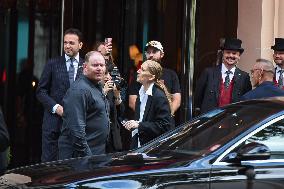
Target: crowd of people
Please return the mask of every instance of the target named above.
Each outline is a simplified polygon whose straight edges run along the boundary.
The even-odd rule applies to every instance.
[[[111,40],[97,43],[93,51],[88,52],[84,59],[80,58],[80,50],[83,46],[82,34],[78,29],[70,28],[65,31],[63,40],[64,48],[64,55],[50,59],[44,67],[36,92],[38,101],[44,106],[44,114],[42,126],[42,152],[41,161],[45,162],[92,155],[116,152],[124,150],[122,142],[121,127],[123,127],[131,133],[130,149],[138,147],[168,131],[175,127],[174,115],[181,105],[181,91],[178,77],[175,71],[163,67],[162,60],[164,56],[164,49],[161,43],[157,41],[149,41],[144,48],[146,59],[137,70],[137,78],[128,87],[128,105],[122,98],[121,74],[117,74],[117,68],[111,56],[112,46]],[[283,85],[284,55],[284,39],[276,37],[274,46],[270,47],[274,50],[273,56],[276,67],[268,60],[259,58],[251,70],[251,81],[249,73],[241,70],[237,66],[241,56],[244,51],[241,40],[236,38],[226,38],[220,49],[222,59],[221,64],[204,70],[197,82],[194,92],[194,105],[196,114],[207,112],[217,107],[221,107],[234,102],[244,100],[277,96],[284,96]],[[9,137],[6,133],[5,126],[0,126],[1,151],[6,150],[6,146],[2,148],[2,143],[8,144]],[[124,113],[127,106],[135,113],[129,121]]]
[[[260,58],[256,60],[256,63],[251,70],[251,78],[254,89],[252,89],[249,73],[243,71],[237,67],[237,65],[244,50],[242,47],[242,40],[235,38],[227,38],[220,48],[222,55],[222,63],[217,66],[205,69],[198,80],[196,86],[194,97],[195,114],[204,113],[213,109],[219,107],[242,100],[254,99],[278,96],[283,96],[283,82],[284,60],[284,38],[275,38],[275,44],[270,48],[274,51],[273,58],[277,68],[274,68],[273,63],[268,60]]]
[[[181,93],[177,75],[174,71],[162,68],[161,61],[164,55],[163,47],[161,43],[157,41],[151,41],[146,45],[145,50],[146,60],[137,71],[137,82],[135,81],[128,87],[129,95],[129,105],[135,113],[134,120],[126,120],[125,111],[125,103],[122,99],[121,94],[120,78],[120,74],[115,74],[117,71],[111,55],[112,47],[111,38],[104,42],[97,42],[93,51],[88,52],[85,56],[84,62],[79,56],[79,52],[83,45],[81,32],[77,29],[72,28],[65,31],[64,36],[64,55],[50,60],[46,64],[39,82],[37,90],[37,98],[43,104],[45,109],[42,130],[42,162],[99,154],[115,152],[123,150],[122,145],[120,127],[124,127],[131,132],[132,136],[130,142],[129,148],[135,148],[153,139],[171,129],[174,128],[174,114],[180,105],[181,97]]]

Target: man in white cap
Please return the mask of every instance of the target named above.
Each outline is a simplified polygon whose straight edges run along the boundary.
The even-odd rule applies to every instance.
[[[165,68],[163,68],[163,74],[161,78],[168,90],[172,95],[172,107],[173,111],[171,113],[173,117],[175,113],[180,106],[181,100],[181,93],[180,86],[177,74],[172,70]],[[161,61],[164,56],[164,52],[163,47],[161,43],[157,41],[150,41],[146,44],[145,49],[145,53],[147,60],[153,60],[161,64]],[[134,112],[135,110],[135,104],[141,84],[140,86],[138,82],[135,82],[134,85],[130,86],[129,91],[129,106]]]

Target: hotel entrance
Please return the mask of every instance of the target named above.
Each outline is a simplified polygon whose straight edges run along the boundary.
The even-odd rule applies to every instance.
[[[114,59],[123,77],[129,80],[130,70],[135,67],[135,58],[130,56],[131,47],[135,47],[135,51],[144,54],[144,45],[151,40],[158,40],[164,45],[165,56],[162,63],[164,67],[175,70],[179,78],[182,92],[182,103],[175,117],[177,123],[181,123],[191,118],[192,100],[191,96],[192,90],[193,67],[195,33],[195,1],[187,0],[178,1],[166,0],[119,0],[115,1],[109,0],[43,0],[39,1],[33,0],[20,1],[16,0],[9,1],[5,0],[0,0],[0,34],[3,51],[2,60],[0,64],[0,74],[1,78],[0,89],[1,97],[0,101],[11,137],[10,160],[9,166],[13,167],[40,162],[41,146],[41,129],[43,108],[35,96],[35,91],[44,66],[49,58],[62,54],[62,43],[63,31],[68,28],[73,27],[80,29],[84,36],[84,45],[80,54],[83,58],[85,53],[93,49],[96,41],[102,41],[107,37],[113,38],[113,53]]]

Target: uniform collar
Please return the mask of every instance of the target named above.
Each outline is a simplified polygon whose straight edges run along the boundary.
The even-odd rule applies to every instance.
[[[224,74],[226,73],[227,70],[228,72],[228,70],[224,64],[222,63],[221,71],[223,75]],[[235,66],[230,70],[229,71],[231,71],[233,75],[234,75],[236,68],[236,66]]]

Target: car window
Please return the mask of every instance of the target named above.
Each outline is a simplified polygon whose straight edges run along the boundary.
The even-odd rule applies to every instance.
[[[242,105],[238,104],[217,109],[201,116],[189,122],[149,143],[134,152],[147,153],[168,153],[168,151],[193,155],[204,155],[212,152],[216,150],[233,139],[241,133],[248,129],[252,126],[259,123],[275,113],[283,110],[276,108],[273,104],[264,102],[252,102],[254,103]],[[260,109],[263,111],[258,111]]]
[[[261,143],[265,145],[269,148],[271,152],[271,156],[270,159],[284,159],[284,120],[280,120],[280,121],[274,123],[265,128],[258,132],[247,140],[246,143],[254,142]]]

